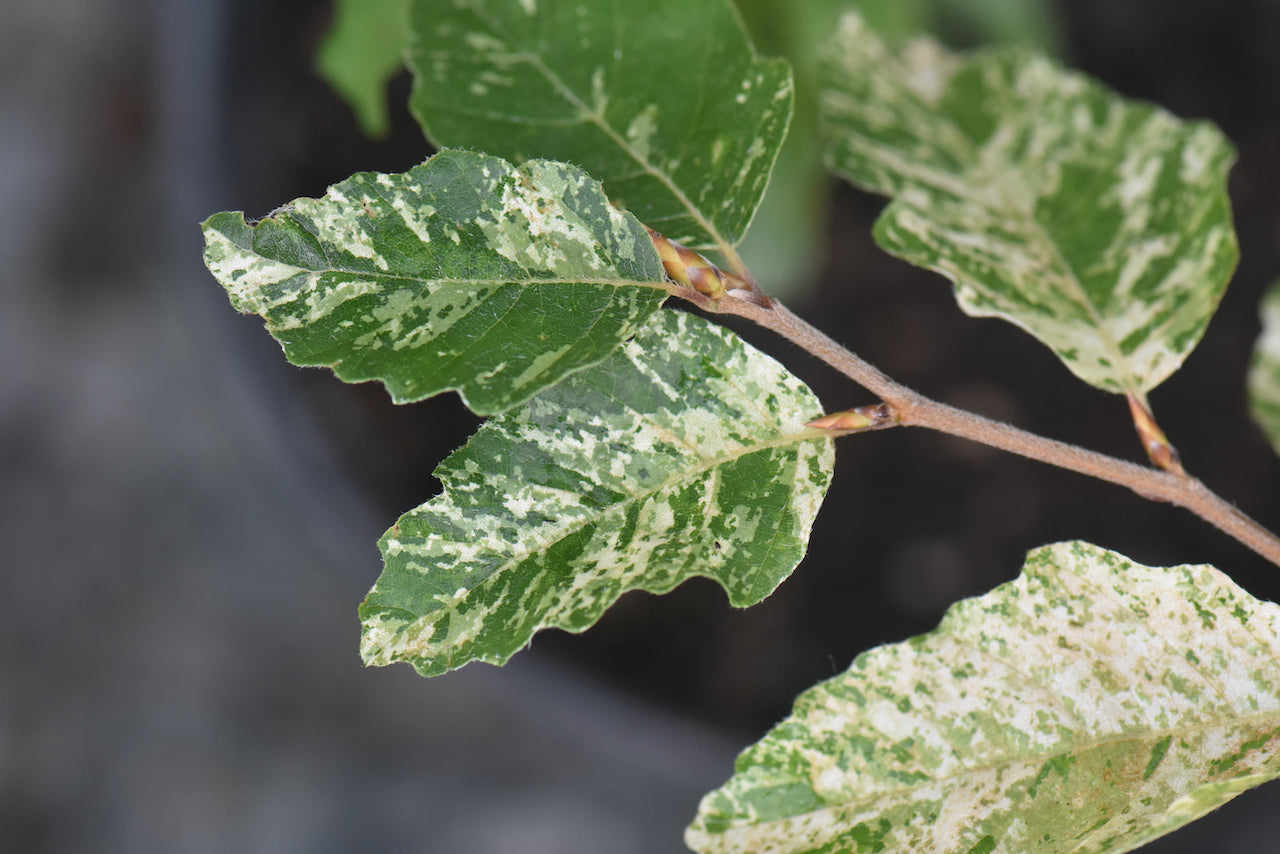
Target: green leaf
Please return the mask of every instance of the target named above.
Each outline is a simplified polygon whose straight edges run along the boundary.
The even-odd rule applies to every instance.
[[[363,130],[372,137],[384,137],[390,128],[386,88],[390,79],[404,67],[404,50],[408,38],[406,0],[337,0],[334,21],[317,54],[317,67],[320,73],[353,109]]]
[[[576,162],[605,184],[610,197],[671,239],[692,247],[730,251],[744,233],[759,202],[789,121],[793,83],[785,61],[758,59],[729,0],[571,0],[421,0],[412,6],[410,64],[417,78],[410,105],[431,139],[440,145],[482,149],[517,161],[536,156]]]
[[[406,661],[428,677],[476,660],[502,664],[544,626],[582,632],[628,589],[665,593],[693,575],[718,580],[735,606],[752,605],[770,594],[801,561],[809,532],[829,481],[834,456],[829,436],[803,425],[822,409],[810,390],[773,360],[747,346],[734,333],[688,314],[663,311],[611,358],[540,394],[525,406],[492,420],[436,470],[444,493],[402,517],[380,542],[386,568],[362,606],[363,656],[370,665]]]
[[[574,371],[602,360],[633,333],[665,298],[662,267],[646,230],[634,217],[611,206],[597,184],[575,166],[534,160],[517,169],[501,159],[471,152],[445,151],[403,174],[359,173],[331,188],[322,199],[299,199],[253,225],[239,213],[219,213],[205,222],[206,262],[240,311],[260,314],[294,365],[329,366],[346,381],[381,380],[397,402],[415,401],[455,388],[473,410],[484,415],[510,408]]]
[[[1087,543],[1069,542],[1032,551],[1019,579],[955,605],[934,632],[859,655],[847,672],[800,695],[792,715],[738,759],[736,776],[706,798],[685,840],[699,852],[994,852],[1050,854],[1129,851],[1198,817],[1251,787],[1280,775],[1280,606],[1258,602],[1211,566],[1151,568]]]
[[[1062,17],[1052,0],[934,0],[935,12],[941,20],[936,30],[969,39],[971,43],[998,44],[1019,44],[1052,53],[1061,53],[1065,34]],[[880,33],[884,32],[868,18],[869,23]]]
[[[852,0],[852,2],[838,4],[839,8],[856,12],[878,33],[892,41],[905,39],[937,28],[937,7],[940,0]]]
[[[1234,154],[1220,132],[1207,123],[1185,123],[1150,105],[1123,100],[1094,81],[1019,49],[957,57],[925,39],[894,55],[854,16],[846,16],[826,58],[821,110],[831,138],[829,164],[854,183],[894,198],[876,225],[875,238],[887,251],[953,279],[959,304],[969,315],[1005,317],[1043,341],[1078,377],[1106,391],[1145,393],[1177,369],[1199,340],[1222,295],[1238,256],[1224,180]]]
[[[1263,430],[1275,450],[1280,454],[1280,282],[1275,282],[1264,296],[1261,306],[1262,331],[1256,344],[1248,376],[1248,392],[1251,413],[1255,421]]]
[[[776,298],[786,300],[815,283],[825,262],[827,201],[831,182],[821,162],[820,140],[817,131],[817,76],[819,48],[829,37],[847,0],[806,0],[798,3],[775,0],[737,0],[736,4],[757,46],[768,54],[783,56],[791,66],[796,88],[794,107],[786,139],[778,154],[765,195],[738,250],[754,277]],[[877,0],[875,6],[900,10],[907,0]]]

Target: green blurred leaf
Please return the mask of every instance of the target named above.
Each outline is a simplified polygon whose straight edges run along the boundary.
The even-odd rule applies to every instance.
[[[818,50],[833,30],[845,0],[810,0],[800,3],[777,0],[739,0],[736,4],[758,48],[768,54],[786,57],[795,79],[796,94],[792,119],[769,182],[750,229],[738,249],[753,275],[773,297],[786,300],[816,282],[825,258],[827,200],[831,181],[821,162],[821,149],[817,131],[817,80]],[[905,0],[886,0],[885,5],[902,4]]]
[[[650,238],[636,218],[611,206],[597,183],[574,166],[534,160],[519,168],[493,156],[449,150],[402,174],[359,173],[332,187],[322,199],[299,199],[252,225],[239,213],[219,213],[205,222],[206,262],[240,311],[260,314],[294,365],[329,366],[346,381],[382,380],[396,402],[410,402],[456,388],[474,411],[487,415],[514,406],[574,371],[600,361],[627,339],[664,300],[663,271]]]
[[[1256,344],[1248,376],[1248,389],[1250,409],[1255,422],[1261,427],[1275,450],[1280,454],[1280,282],[1273,284],[1264,297],[1261,306],[1262,331]]]
[[[790,116],[793,84],[785,61],[758,59],[732,6],[725,0],[654,0],[642,3],[606,0],[420,0],[412,5],[410,63],[417,79],[410,104],[430,138],[439,145],[478,148],[518,161],[535,156],[576,162],[604,183],[609,195],[649,225],[687,246],[731,252],[745,231],[763,193]]]
[[[408,37],[406,0],[337,0],[333,23],[317,54],[317,67],[321,74],[352,108],[363,130],[372,137],[384,137],[390,128],[386,89],[391,78],[404,67],[404,52]]]
[[[938,0],[853,0],[844,3],[836,0],[835,4],[840,11],[856,11],[872,29],[883,37],[894,42],[935,30]]]
[[[1121,99],[1097,83],[1029,53],[1010,49],[960,58],[924,39],[893,55],[853,16],[847,16],[827,55],[821,111],[831,137],[829,164],[853,183],[894,198],[876,225],[875,238],[887,251],[953,279],[960,306],[971,315],[1004,317],[1042,340],[1079,378],[1107,391],[1145,393],[1177,369],[1201,337],[1233,270],[1238,255],[1224,179],[1234,154],[1222,135],[1208,123],[1185,123],[1152,106]]]
[[[1016,44],[1051,53],[1060,53],[1063,45],[1063,27],[1057,6],[1049,0],[932,0],[940,20],[933,30],[946,36],[958,36],[973,44]],[[878,32],[883,33],[868,17],[867,19]],[[944,37],[948,43],[958,43]]]
[[[663,310],[616,354],[490,422],[437,469],[444,494],[404,515],[381,540],[385,570],[359,611],[364,625],[362,655],[372,665],[408,660],[422,675],[435,675],[474,660],[503,663],[544,626],[579,632],[592,625],[622,593],[636,588],[663,594],[694,575],[718,580],[735,606],[752,605],[770,594],[799,562],[830,477],[834,454],[829,436],[803,425],[822,408],[809,389],[772,359],[747,346],[734,333],[691,315]]]
[[[817,114],[819,58],[843,11],[855,10],[888,44],[898,44],[927,33],[962,37],[970,43],[1018,43],[1056,52],[1061,49],[1062,29],[1048,0],[766,0],[737,0],[737,5],[760,52],[782,56],[791,64],[796,84],[795,108],[789,131],[756,217],[739,250],[752,273],[771,295],[785,300],[816,281],[826,256],[826,217],[830,178],[822,163]]]
[[[1020,578],[983,596],[957,603],[933,633],[861,654],[847,672],[800,695],[793,714],[739,758],[735,777],[705,798],[686,840],[697,852],[892,852],[1044,854],[1129,851],[1190,821],[1250,788],[1280,775],[1280,607],[1255,600],[1211,566],[1149,568],[1087,543],[1072,542],[1032,551]]]

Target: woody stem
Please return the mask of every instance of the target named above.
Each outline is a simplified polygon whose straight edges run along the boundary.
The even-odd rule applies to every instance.
[[[881,398],[901,425],[923,427],[954,435],[1128,488],[1145,498],[1173,503],[1190,511],[1280,567],[1280,539],[1209,489],[1201,481],[1186,474],[1154,469],[1045,437],[929,399],[899,383],[772,299],[764,305],[749,301],[728,299],[706,306],[712,310],[746,317],[790,340]]]

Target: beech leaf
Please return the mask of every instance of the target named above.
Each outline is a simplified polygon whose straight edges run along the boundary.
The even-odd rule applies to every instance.
[[[665,593],[690,577],[705,576],[722,584],[734,606],[749,606],[769,595],[798,564],[832,472],[833,452],[830,435],[804,425],[822,409],[808,388],[772,359],[747,346],[734,333],[688,314],[663,310],[615,354],[484,425],[468,444],[445,460],[437,471],[444,493],[403,516],[380,542],[386,567],[362,606],[362,655],[370,665],[406,661],[427,676],[477,660],[502,664],[544,626],[582,632],[628,589]]]
[[[514,406],[572,372],[601,360],[631,335],[666,297],[662,267],[648,233],[634,217],[613,207],[595,182],[575,166],[535,160],[517,168],[502,159],[472,152],[445,151],[403,174],[359,173],[331,188],[322,199],[298,199],[252,225],[239,213],[219,213],[205,222],[205,261],[239,310],[261,315],[294,365],[329,366],[345,381],[381,380],[397,402],[410,402],[455,388],[476,413],[489,414]]]
[[[958,57],[929,40],[919,40],[895,55],[854,14],[846,16],[825,57],[821,113],[830,138],[829,166],[861,187],[893,197],[874,229],[877,242],[893,254],[952,279],[960,306],[972,316],[1002,316],[1046,343],[1076,376],[1108,392],[1144,394],[1176,370],[1200,339],[1226,287],[1238,256],[1225,179],[1235,154],[1221,133],[1207,122],[1183,122],[1155,106],[1120,98],[1097,82],[1029,52],[1010,48]]]
[[[929,852],[933,854],[1076,854],[1129,851],[1194,819],[1280,772],[1280,606],[1257,601],[1211,566],[1147,567],[1085,542],[1067,542],[1032,551],[1019,579],[953,606],[934,632],[860,654],[848,671],[800,695],[792,715],[738,759],[736,776],[706,798],[685,840],[698,852]]]

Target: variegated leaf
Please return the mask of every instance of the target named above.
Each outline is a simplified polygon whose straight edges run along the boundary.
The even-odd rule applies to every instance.
[[[261,315],[293,364],[330,366],[345,381],[381,380],[398,403],[417,400],[456,388],[475,412],[486,414],[508,409],[576,370],[600,361],[631,335],[666,297],[661,264],[646,230],[633,216],[614,208],[596,183],[575,166],[536,160],[517,168],[496,157],[449,150],[402,174],[359,173],[332,187],[322,199],[298,199],[257,223],[248,224],[241,213],[219,213],[205,222],[206,263],[239,310]]]
[[[1263,299],[1261,307],[1262,331],[1256,345],[1248,376],[1248,386],[1250,409],[1254,419],[1264,432],[1275,450],[1280,454],[1280,281],[1272,285]]]
[[[925,39],[894,55],[853,15],[845,17],[825,60],[821,114],[831,136],[828,163],[854,183],[894,198],[876,225],[875,238],[887,251],[953,279],[959,305],[971,315],[1004,317],[1042,340],[1080,378],[1106,391],[1145,393],[1177,369],[1199,340],[1222,295],[1238,257],[1224,177],[1235,155],[1219,131],[1207,123],[1185,123],[1150,105],[1121,99],[1094,81],[1024,51],[1002,50],[960,58]]]
[[[758,59],[729,0],[650,0],[642,3],[613,0],[418,0],[412,6],[410,64],[417,78],[410,104],[431,139],[439,145],[476,148],[511,158],[548,157],[578,163],[603,182],[611,198],[672,239],[694,248],[730,248],[742,237],[761,198],[791,114],[792,79],[785,61]]]
[[[935,632],[861,654],[847,672],[800,695],[792,715],[738,759],[736,776],[706,798],[686,840],[699,852],[929,852],[933,854],[1076,854],[1129,851],[1198,817],[1251,787],[1280,776],[1280,607],[1255,600],[1211,566],[1151,568],[1087,543],[1073,541],[1032,551],[1019,579],[953,607]]]
[[[743,343],[734,333],[690,315],[664,310],[609,360],[576,375],[489,423],[437,470],[444,494],[404,515],[381,540],[385,569],[361,608],[364,659],[373,665],[407,660],[423,675],[435,675],[473,660],[503,663],[545,626],[579,632],[592,625],[621,594],[634,588],[663,593],[695,575],[718,580],[736,607],[763,600],[793,570],[805,552],[808,533],[829,481],[833,459],[830,437],[804,424],[822,408],[810,391],[779,364]]]

